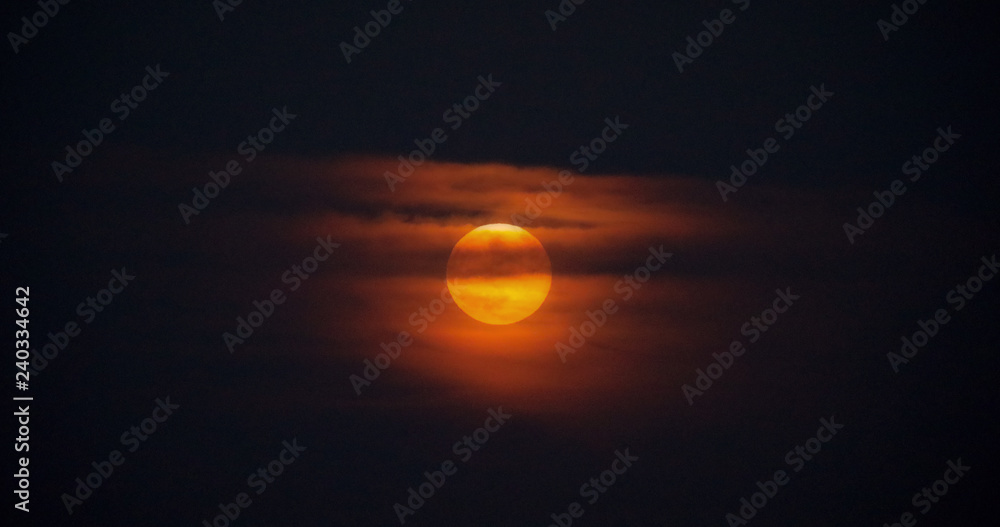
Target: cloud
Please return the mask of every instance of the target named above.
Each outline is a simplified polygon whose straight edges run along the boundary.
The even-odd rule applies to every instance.
[[[763,309],[778,287],[796,286],[809,300],[765,338],[769,347],[785,339],[807,348],[810,354],[832,353],[836,335],[800,321],[823,321],[822,328],[864,328],[884,316],[876,303],[856,311],[835,307],[854,304],[845,284],[867,286],[866,298],[912,298],[916,294],[876,279],[890,265],[902,272],[930,246],[970,251],[976,240],[951,240],[955,226],[989,232],[975,217],[938,225],[933,203],[910,194],[890,214],[907,215],[903,224],[888,215],[854,247],[844,241],[841,225],[872,191],[852,188],[817,192],[749,185],[725,204],[709,180],[679,175],[578,174],[557,188],[561,168],[427,162],[390,192],[382,174],[395,168],[391,160],[371,157],[323,158],[261,157],[241,174],[187,227],[175,210],[223,159],[177,162],[162,154],[147,154],[94,159],[94,168],[121,175],[108,187],[80,178],[76,213],[105,215],[96,225],[105,244],[91,249],[117,265],[132,262],[143,271],[144,289],[135,290],[136,299],[156,297],[157,323],[145,331],[165,340],[176,325],[196,327],[205,338],[190,353],[227,353],[220,336],[275,288],[286,288],[281,274],[310,254],[319,235],[341,243],[332,258],[322,265],[232,357],[231,362],[271,367],[277,360],[309,365],[301,385],[286,388],[320,393],[333,406],[441,405],[457,397],[521,405],[525,412],[555,414],[589,408],[656,406],[666,413],[686,408],[679,387],[739,335],[740,325]],[[440,306],[447,262],[455,243],[473,228],[524,213],[529,203],[543,204],[527,230],[541,242],[550,258],[553,277],[550,294],[537,313],[512,326],[489,326],[473,320],[454,305]],[[361,397],[356,396],[348,378],[405,330],[415,340]],[[620,309],[564,365],[555,349],[608,298],[618,302]],[[617,285],[646,262],[651,247],[675,255],[626,301]],[[713,394],[738,389],[751,378],[735,372]],[[129,254],[117,255],[117,241],[124,235],[131,240]],[[140,234],[128,226],[144,225]]]

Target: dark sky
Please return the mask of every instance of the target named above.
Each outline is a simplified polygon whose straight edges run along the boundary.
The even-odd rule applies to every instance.
[[[30,286],[30,350],[39,352],[52,338],[66,345],[13,396],[34,396],[30,406],[30,514],[14,510],[21,525],[204,525],[245,491],[252,501],[231,525],[397,525],[395,507],[448,460],[457,468],[405,525],[550,525],[576,501],[584,512],[572,525],[727,525],[779,469],[790,475],[748,525],[893,525],[907,512],[921,525],[960,525],[991,516],[996,456],[997,280],[978,285],[998,251],[994,23],[976,4],[927,1],[884,39],[877,22],[894,16],[891,2],[583,2],[553,30],[545,14],[560,2],[398,3],[402,9],[347,63],[340,46],[389,2],[243,2],[220,18],[209,0],[182,6],[143,0],[110,6],[77,0],[64,5],[24,43],[8,45],[41,5],[21,0],[4,5],[0,214],[0,264],[4,305],[15,308],[15,287]],[[512,326],[485,326],[452,305],[433,315],[451,248],[467,231],[529,214],[528,228],[552,259],[552,288],[540,311]],[[557,351],[607,298],[621,307],[564,362]],[[413,337],[387,369],[360,390],[350,381],[404,330]],[[117,449],[125,460],[67,515],[66,497]],[[935,336],[895,372],[889,355],[943,309]],[[282,293],[272,315],[238,344],[224,337],[276,289]],[[746,350],[690,403],[684,391],[736,341]],[[637,458],[595,502],[582,485],[609,469],[625,450]],[[491,411],[511,415],[470,458],[453,446],[485,425]],[[860,236],[844,232],[880,194],[885,204],[895,179],[906,186]],[[247,478],[295,443],[306,448],[266,487]],[[391,185],[385,177],[440,128],[431,158]],[[104,122],[101,142],[69,173],[52,167]],[[168,397],[178,407],[141,443],[130,433]],[[972,468],[940,496],[913,498],[959,461]],[[672,254],[640,289],[615,285],[648,262],[651,254]],[[719,195],[731,167],[768,156],[737,191]],[[136,276],[99,311],[85,305],[118,275]],[[703,32],[723,30],[679,71],[675,57]],[[800,296],[762,332],[750,322],[789,295]],[[204,205],[194,195],[212,181],[210,172],[229,183]],[[330,255],[304,278],[287,272],[313,255]],[[243,142],[270,123],[275,130],[262,150]],[[133,108],[120,99],[145,81],[151,89]],[[801,464],[794,448],[821,444],[823,449]],[[604,135],[600,155],[576,152]],[[917,175],[913,155],[934,160]],[[463,116],[452,107],[465,100],[475,106]],[[11,475],[23,452],[8,453]],[[81,331],[64,341],[67,323]]]

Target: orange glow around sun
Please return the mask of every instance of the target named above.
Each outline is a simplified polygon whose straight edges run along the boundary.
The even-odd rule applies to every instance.
[[[489,324],[502,325],[515,323],[529,316],[539,308],[548,294],[551,284],[551,264],[545,249],[537,239],[525,230],[517,226],[497,223],[481,226],[469,232],[458,241],[453,249],[447,265],[447,286],[457,305],[472,318]]]

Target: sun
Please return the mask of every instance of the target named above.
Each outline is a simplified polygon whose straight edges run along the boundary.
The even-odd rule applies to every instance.
[[[472,318],[488,324],[503,325],[515,323],[534,313],[543,304],[551,285],[551,263],[543,246],[535,237],[522,228],[513,225],[498,223],[481,226],[469,232],[458,241],[452,251],[447,266],[447,286],[457,305]]]

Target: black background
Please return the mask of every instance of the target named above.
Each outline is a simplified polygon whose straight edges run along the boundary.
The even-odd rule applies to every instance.
[[[312,247],[267,246],[265,233],[237,229],[177,228],[176,203],[244,136],[284,105],[299,117],[263,155],[321,159],[361,153],[394,158],[441,123],[440,111],[471,92],[478,76],[491,74],[504,85],[434,156],[439,160],[567,167],[566,153],[597,134],[603,118],[617,116],[630,125],[629,138],[602,156],[593,171],[661,177],[674,173],[704,179],[707,191],[769,136],[777,119],[804,102],[814,84],[836,93],[736,197],[765,219],[777,209],[750,188],[830,195],[838,215],[823,233],[804,228],[786,241],[789,247],[831,246],[828,251],[782,262],[718,247],[685,273],[726,275],[737,266],[753,277],[801,277],[810,307],[790,315],[800,333],[768,343],[776,351],[746,356],[760,377],[738,372],[689,410],[665,412],[656,401],[638,401],[639,424],[600,419],[563,434],[550,423],[513,419],[408,525],[542,525],[576,499],[576,487],[608,466],[616,448],[630,448],[642,460],[574,525],[721,525],[760,480],[785,466],[784,452],[815,434],[819,418],[835,415],[846,429],[749,523],[777,525],[883,525],[910,509],[911,494],[942,476],[947,459],[960,458],[973,469],[918,525],[960,525],[992,517],[996,469],[997,284],[991,283],[898,375],[887,370],[884,352],[945,303],[943,293],[975,272],[979,257],[997,253],[995,21],[981,4],[930,0],[885,42],[875,23],[891,14],[890,2],[767,2],[756,0],[681,74],[670,56],[732,2],[674,3],[588,0],[553,31],[542,13],[558,2],[412,2],[348,65],[338,46],[384,2],[245,1],[221,21],[208,0],[180,5],[142,0],[111,5],[73,0],[18,52],[1,50],[3,116],[0,262],[5,306],[17,285],[31,285],[32,330],[41,335],[75,319],[74,306],[124,264],[140,278],[32,383],[32,513],[15,515],[23,525],[197,525],[245,488],[245,474],[278,455],[281,441],[297,437],[308,449],[233,525],[391,525],[397,521],[391,507],[425,471],[451,457],[448,444],[477,427],[495,402],[455,401],[441,413],[338,402],[355,398],[342,379],[358,367],[354,360],[335,364],[329,382],[308,356],[289,353],[276,360],[250,353],[238,360],[219,352],[217,319],[244,308],[247,283],[266,291],[278,267],[235,278],[226,267],[260,247],[262,264]],[[950,126],[963,137],[857,246],[848,246],[837,226],[897,177],[900,163],[928,146],[940,128]],[[150,414],[155,398],[169,395],[183,408],[69,517],[59,498],[118,444],[118,434]],[[63,184],[52,175],[51,160],[111,112],[108,105],[158,63],[171,74]],[[248,184],[209,209],[215,218],[231,217],[248,204],[267,211],[268,201]],[[3,6],[0,29],[14,32],[38,5],[20,0]],[[207,259],[195,247],[215,243],[246,249],[228,258]],[[309,348],[311,341],[273,341],[261,341],[285,350]],[[739,315],[710,324],[728,336]],[[708,363],[700,355],[677,367],[686,372]],[[775,280],[762,280],[757,306]]]

